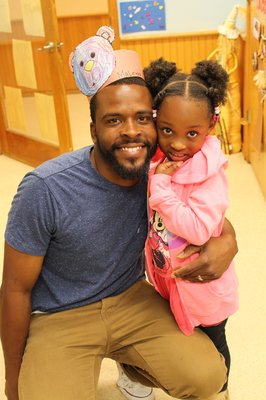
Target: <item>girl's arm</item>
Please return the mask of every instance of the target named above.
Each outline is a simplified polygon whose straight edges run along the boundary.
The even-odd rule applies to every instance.
[[[223,170],[211,178],[200,184],[194,184],[189,196],[186,200],[186,203],[180,199],[178,195],[171,187],[171,176],[164,174],[156,174],[151,177],[150,182],[150,192],[149,205],[153,210],[158,211],[167,229],[171,232],[185,239],[189,242],[199,246],[204,244],[213,234],[213,233],[222,220],[226,209],[228,205],[227,192],[227,183]]]

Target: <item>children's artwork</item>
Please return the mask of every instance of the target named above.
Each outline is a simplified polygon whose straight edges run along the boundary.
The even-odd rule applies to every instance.
[[[260,38],[260,34],[261,26],[260,22],[257,18],[253,18],[253,35],[258,41]]]
[[[58,133],[54,101],[54,97],[51,95],[40,93],[35,92],[34,95],[39,124],[42,138],[48,141],[53,143],[58,144]]]
[[[25,31],[27,35],[39,36],[43,37],[45,36],[43,18],[42,14],[41,1],[39,0],[20,0],[21,3],[23,19]]]
[[[0,32],[4,32],[11,33],[12,31],[10,19],[10,15],[9,6],[8,0],[0,0],[0,16],[1,14],[0,23]]]
[[[120,2],[120,21],[121,33],[124,34],[140,32],[151,31],[166,31],[165,4],[165,0],[151,1],[141,1],[134,1]]]
[[[26,40],[12,39],[12,49],[14,65],[15,69],[15,74],[18,87],[19,86],[35,89],[37,88],[37,83],[36,78],[34,61],[32,49],[32,43]]]
[[[5,104],[6,116],[7,114],[8,128],[9,128],[18,132],[22,133],[26,133],[26,121],[24,109],[23,102],[22,92],[20,88],[11,87],[7,86],[4,86]]]

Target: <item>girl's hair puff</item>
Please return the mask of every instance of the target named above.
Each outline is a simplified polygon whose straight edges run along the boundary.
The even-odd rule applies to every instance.
[[[209,60],[203,60],[205,61],[198,62],[191,72],[191,77],[195,76],[199,79],[207,86],[208,90],[207,96],[210,98],[211,102],[215,105],[224,104],[226,100],[227,92],[227,88],[229,77],[227,73],[223,67],[219,63]]]
[[[151,93],[153,98],[157,95],[157,93],[161,91],[168,81],[173,75],[177,73],[177,68],[175,63],[167,61],[162,57],[158,59],[153,61],[152,61],[148,67],[144,68],[143,73],[144,71],[144,76],[147,86]]]
[[[226,100],[227,86],[229,78],[228,74],[222,66],[216,62],[210,60],[206,60],[196,63],[196,67],[192,69],[191,74],[184,73],[177,69],[176,64],[165,60],[163,58],[159,58],[151,63],[150,66],[144,69],[144,74],[147,85],[154,99],[154,108],[159,109],[164,98],[168,96],[178,96],[200,100],[204,100],[208,103],[209,112],[213,115],[217,106],[225,103]]]

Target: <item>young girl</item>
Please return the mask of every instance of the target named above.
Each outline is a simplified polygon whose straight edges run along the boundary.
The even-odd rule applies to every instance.
[[[189,282],[178,279],[178,268],[191,260],[179,258],[181,252],[189,243],[199,246],[203,245],[211,236],[219,236],[223,224],[225,212],[228,205],[227,183],[225,173],[227,161],[221,150],[220,141],[215,137],[209,135],[219,117],[219,104],[225,103],[228,76],[225,70],[217,63],[210,61],[199,62],[189,75],[178,71],[175,64],[161,58],[151,63],[144,71],[146,81],[154,98],[154,108],[157,112],[158,143],[163,156],[151,165],[149,184],[149,233],[146,245],[147,271],[150,280],[156,289],[169,303],[179,328],[188,336],[198,327],[208,335],[225,358],[228,370],[230,366],[230,356],[225,334],[225,327],[228,317],[238,309],[237,280],[233,265],[217,280],[206,282],[207,278],[198,274],[195,282]],[[216,399],[228,399],[227,384]]]

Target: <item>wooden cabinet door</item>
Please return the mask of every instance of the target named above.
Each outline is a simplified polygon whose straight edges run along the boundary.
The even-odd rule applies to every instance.
[[[247,161],[250,161],[259,183],[266,198],[266,104],[265,100],[266,94],[266,0],[249,0],[247,3],[247,31],[246,54],[245,70],[244,89],[244,137],[243,152]]]
[[[64,69],[69,67],[62,64],[61,49],[64,44],[60,42],[58,31],[55,4],[55,0],[6,0],[1,4],[0,43],[0,138],[3,153],[11,157],[34,166],[38,165],[42,162],[72,149],[70,125],[64,79]]]

